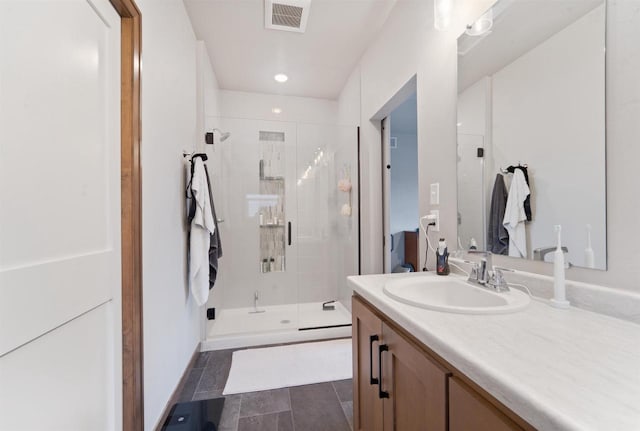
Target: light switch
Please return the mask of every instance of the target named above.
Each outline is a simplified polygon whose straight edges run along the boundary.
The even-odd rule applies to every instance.
[[[439,205],[439,183],[432,183],[430,186],[430,204],[433,205]]]

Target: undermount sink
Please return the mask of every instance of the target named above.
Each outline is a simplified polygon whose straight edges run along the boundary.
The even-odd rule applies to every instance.
[[[416,276],[388,281],[385,285],[383,292],[393,299],[413,306],[440,311],[465,314],[496,314],[509,313],[521,310],[528,306],[530,299],[528,295],[518,290],[512,289],[507,292],[497,293],[484,288],[472,285],[464,279],[453,276],[442,277],[432,276]]]

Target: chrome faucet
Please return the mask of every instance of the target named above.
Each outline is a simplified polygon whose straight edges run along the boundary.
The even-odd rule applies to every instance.
[[[557,251],[557,246],[551,246],[553,247],[548,247],[538,248],[534,249],[534,260],[543,261],[545,261],[545,256],[550,253],[555,253],[556,249]],[[568,253],[568,249],[566,246],[562,246],[562,250],[564,253]]]
[[[478,254],[483,255],[479,264],[476,263],[473,268],[468,281],[473,282],[476,284],[485,285],[489,281],[490,277],[489,272],[492,268],[492,254],[490,251],[471,250],[467,251],[471,254]]]
[[[255,291],[254,294],[254,309],[251,311],[249,311],[249,315],[250,314],[264,313],[266,311],[263,309],[259,309],[258,307],[259,295],[259,291]]]
[[[470,250],[467,253],[474,254],[480,254],[482,257],[479,263],[475,262],[466,262],[472,264],[472,268],[467,281],[470,283],[491,289],[497,292],[505,292],[510,290],[503,274],[504,271],[511,272],[513,271],[505,268],[494,267],[492,263],[492,253],[488,251]]]

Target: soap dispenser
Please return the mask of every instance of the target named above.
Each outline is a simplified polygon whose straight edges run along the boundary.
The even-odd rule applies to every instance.
[[[565,265],[564,254],[561,243],[561,226],[556,224],[555,229],[557,236],[557,247],[554,258],[554,296],[550,302],[551,306],[564,309],[569,308],[570,304],[566,297],[565,274]]]

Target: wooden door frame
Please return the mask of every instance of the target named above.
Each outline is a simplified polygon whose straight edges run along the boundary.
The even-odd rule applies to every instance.
[[[140,83],[141,47],[141,14],[134,0],[109,0],[121,18],[121,229],[122,251],[122,414],[122,430],[127,431],[140,431],[144,429],[143,346],[142,268],[141,211],[141,169],[140,148],[141,144]]]

